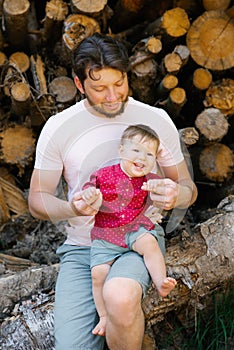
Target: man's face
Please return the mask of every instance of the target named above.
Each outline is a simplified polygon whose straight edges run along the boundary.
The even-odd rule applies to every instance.
[[[111,68],[105,68],[93,72],[93,75],[96,80],[91,79],[88,74],[84,82],[83,91],[78,87],[81,92],[85,93],[85,94],[90,106],[94,109],[97,114],[105,117],[112,118],[122,113],[124,109],[125,104],[128,98],[128,83],[127,74]]]

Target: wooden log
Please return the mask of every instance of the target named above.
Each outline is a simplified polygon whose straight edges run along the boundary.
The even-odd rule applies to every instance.
[[[144,32],[149,22],[161,17],[164,12],[170,8],[172,4],[171,0],[157,1],[137,0],[117,0],[113,7],[114,12],[110,22],[110,26],[111,30],[115,33],[119,33],[120,31],[127,30],[139,23],[145,22],[146,24],[143,28],[142,34],[136,42],[140,39],[154,34],[153,32],[147,34]]]
[[[71,8],[71,12],[74,14],[80,14],[96,20],[100,26],[100,28],[103,33],[110,32],[109,27],[109,21],[113,15],[114,13],[112,9],[108,6],[108,1],[106,0],[101,0],[88,2],[85,0],[71,0],[70,3]]]
[[[231,2],[231,0],[202,0],[202,2],[203,6],[206,11],[215,10],[226,10],[229,6]]]
[[[30,67],[30,60],[28,56],[28,55],[23,52],[19,52],[17,51],[10,55],[9,60],[9,62],[13,64],[19,69],[21,73],[26,73],[27,71]]]
[[[3,14],[6,31],[7,40],[10,44],[12,48],[18,49],[25,49],[27,46],[27,40],[25,40],[27,34],[28,12],[29,14],[30,2],[27,0],[5,0],[3,3]]]
[[[219,109],[213,108],[207,108],[198,115],[195,121],[195,125],[198,129],[203,137],[210,142],[210,141],[215,142],[213,141],[217,142],[221,141],[228,131],[229,125],[227,120],[223,114]]]
[[[223,182],[231,178],[234,170],[234,155],[232,150],[227,146],[223,144],[219,143],[215,143],[205,147],[202,151],[199,157],[199,167],[203,175],[208,179],[215,182]]]
[[[97,16],[100,12],[102,12],[107,4],[107,0],[100,0],[96,1],[88,2],[85,0],[72,0],[70,1],[71,5],[71,9],[73,13],[77,13],[84,14],[88,16],[93,17]]]
[[[188,147],[193,145],[197,143],[199,139],[199,134],[197,130],[193,127],[187,127],[183,129],[180,129],[179,131],[180,137],[183,143]]]
[[[206,90],[209,88],[212,82],[212,75],[208,69],[202,68],[197,68],[193,73],[193,85],[196,89],[201,91]]]
[[[43,33],[43,41],[49,50],[52,50],[56,42],[61,39],[62,35],[63,23],[68,14],[69,10],[68,8],[68,4],[61,0],[51,0],[46,3],[45,14],[45,16],[43,28],[44,28]]]
[[[129,59],[130,61],[130,66],[133,71],[134,67],[145,62],[145,61],[150,60],[155,57],[160,52],[162,48],[162,44],[160,39],[154,37],[151,37],[140,40],[132,49],[133,55],[131,55]]]
[[[168,95],[172,89],[176,88],[178,84],[178,79],[175,75],[171,74],[167,74],[161,81],[158,86],[157,90],[157,94],[160,98],[168,96]]]
[[[162,17],[162,26],[167,34],[171,37],[174,38],[182,37],[182,36],[186,35],[190,27],[190,22],[187,14],[185,10],[179,7],[175,7],[175,8],[169,10],[164,13]]]
[[[164,56],[163,60],[161,65],[163,74],[178,74],[178,73],[181,69],[183,65],[182,59],[181,58],[177,53],[173,52]]]
[[[1,202],[1,209],[2,207],[5,211],[5,215],[1,216],[1,223],[6,222],[11,216],[13,217],[12,213],[16,216],[22,215],[26,213],[28,213],[28,207],[26,199],[25,199],[23,191],[21,190],[16,186],[10,182],[1,177],[0,178]]]
[[[28,300],[17,305],[12,316],[4,320],[4,321],[1,325],[0,335],[1,333],[1,348],[5,350],[40,350],[45,349],[50,350],[54,350],[53,321],[53,311],[54,297],[55,296],[37,292],[32,300]]]
[[[28,298],[39,291],[46,290],[54,286],[56,280],[59,267],[59,264],[56,264],[48,266],[37,266],[34,264],[31,265],[33,266],[13,274],[13,273],[5,276],[1,276],[0,281],[0,314],[1,316],[8,311],[13,309],[15,304],[19,302],[23,299]],[[13,288],[12,286],[17,286],[17,288]]]
[[[68,49],[69,51],[73,51],[79,44],[83,39],[89,36],[94,34],[96,32],[100,32],[100,27],[96,20],[87,16],[83,15],[75,14],[71,14],[73,15],[68,16],[66,20],[64,22],[64,27],[63,42]]]
[[[206,92],[206,94],[204,102],[204,106],[207,107],[214,107],[220,109],[223,114],[227,116],[232,115],[234,114],[234,81],[233,79],[225,78],[227,79],[222,79],[222,81],[216,81],[212,83]]]
[[[234,32],[234,19],[228,16],[224,11],[220,11],[206,11],[193,22],[187,34],[186,39],[187,45],[190,50],[191,56],[196,63],[202,67],[216,71],[226,70],[234,66],[234,46],[229,44],[233,42]]]
[[[234,230],[234,217],[233,213],[234,207],[234,199],[231,195],[225,207],[220,205],[216,215],[195,227],[193,233],[183,231],[182,236],[171,239],[167,248],[166,259],[166,264],[169,275],[177,279],[178,284],[174,290],[165,298],[159,298],[156,291],[152,285],[143,302],[143,305],[146,318],[146,324],[149,328],[163,319],[165,313],[174,310],[179,313],[186,305],[188,319],[190,313],[194,314],[197,306],[203,304],[203,308],[207,296],[212,294],[215,289],[228,283],[233,280],[234,276]]]
[[[64,22],[63,32],[61,44],[58,48],[59,59],[60,63],[70,68],[71,66],[71,62],[72,52],[79,44],[83,39],[97,32],[102,32],[99,23],[93,18],[89,17],[85,15],[77,14],[70,14]]]
[[[52,80],[48,87],[50,93],[54,95],[57,103],[64,105],[64,107],[67,106],[67,107],[73,103],[74,103],[77,93],[77,89],[72,79],[66,76],[61,76]]]
[[[30,58],[31,70],[35,87],[37,91],[38,95],[48,94],[47,93],[47,83],[45,75],[45,66],[43,61],[42,60],[40,55],[33,56],[33,54]]]
[[[44,63],[39,55],[33,56],[33,54],[30,58],[31,66],[31,70],[33,78],[37,97],[33,101],[31,105],[30,116],[32,126],[39,126],[43,124],[53,113],[55,109],[55,100],[52,95],[48,93],[47,85],[47,81],[45,75],[45,67]]]
[[[157,65],[154,59],[147,59],[142,63],[135,65],[131,70],[131,84],[130,84],[134,95],[141,101],[147,103],[152,104],[154,103],[156,98],[154,93],[154,89],[153,88],[155,84],[155,80],[157,75]]]
[[[10,92],[12,105],[11,106],[11,113],[12,113],[19,117],[24,116],[26,116],[30,110],[31,95],[30,86],[24,82],[20,82],[13,85]]]
[[[0,263],[2,263],[5,265],[6,269],[11,271],[16,272],[25,270],[30,267],[35,266],[40,266],[37,264],[32,262],[32,261],[25,259],[1,253],[0,254]]]
[[[165,107],[171,117],[175,117],[179,116],[180,112],[182,108],[186,102],[186,93],[184,89],[180,87],[176,87],[170,91],[168,98],[165,103]]]
[[[0,185],[0,223],[1,225],[10,219],[10,212],[3,193],[2,187]]]
[[[33,135],[33,131],[30,129],[20,125],[16,125],[13,127],[9,127],[5,130],[0,132],[1,142],[0,141],[1,149],[1,158],[3,162],[9,165],[16,165],[19,171],[19,176],[23,175],[25,167],[30,165],[32,161],[35,150],[35,139]]]
[[[162,321],[168,312],[173,311],[180,317],[181,323],[185,325],[188,320],[195,322],[195,315],[198,308],[206,308],[207,300],[213,293],[234,279],[233,241],[234,237],[234,218],[233,214],[234,208],[234,196],[229,196],[220,203],[212,218],[196,226],[192,234],[185,230],[178,236],[170,240],[167,249],[166,262],[169,275],[174,276],[178,283],[175,289],[165,298],[159,297],[156,290],[152,284],[143,302],[143,306],[146,322],[146,331],[142,350],[155,350],[156,345],[153,336],[152,327]],[[0,305],[0,312],[4,310],[3,305],[8,305],[8,312],[13,309],[12,316],[5,318],[0,327],[4,350],[21,350],[20,345],[24,344],[22,350],[47,349],[54,349],[53,326],[53,314],[54,294],[52,289],[50,294],[42,293],[43,289],[52,287],[56,278],[58,265],[30,268],[6,279],[0,279],[1,292],[0,297],[2,301]],[[12,284],[17,285],[17,295],[9,288]],[[21,301],[21,297],[28,298],[25,302]],[[180,316],[185,308],[187,312]],[[33,298],[29,299],[32,294]]]
[[[188,61],[190,56],[190,52],[187,46],[185,45],[176,45],[176,46],[173,51],[173,53],[175,53],[179,55],[182,61],[182,67],[186,65]]]
[[[28,29],[28,33],[27,37],[28,43],[28,52],[31,54],[35,54],[42,51],[40,51],[40,50],[42,46],[42,40],[43,30],[41,30],[41,25],[43,21],[39,23],[39,15],[36,10],[36,8],[37,2],[31,0],[30,5],[30,9],[28,19],[28,26],[27,24]]]
[[[159,53],[162,49],[162,44],[161,39],[153,36],[151,36],[141,40],[134,46],[132,50],[135,54],[139,52],[147,54],[151,54],[155,55]]]
[[[2,71],[3,66],[7,64],[6,63],[8,62],[8,59],[5,53],[4,52],[0,52],[0,68]]]
[[[3,85],[3,91],[6,96],[10,97],[10,93],[12,86],[16,83],[21,82],[25,82],[25,79],[19,68],[14,63],[10,63],[10,62],[6,65],[5,70],[5,74],[3,74],[4,78]]]

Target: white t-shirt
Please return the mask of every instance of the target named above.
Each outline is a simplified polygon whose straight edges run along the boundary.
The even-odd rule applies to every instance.
[[[43,170],[62,170],[64,178],[68,186],[68,199],[70,199],[75,192],[80,191],[83,185],[89,178],[90,174],[99,168],[108,165],[118,162],[118,150],[121,134],[128,125],[135,124],[144,124],[149,126],[156,131],[160,139],[160,145],[157,157],[158,166],[170,166],[178,164],[184,159],[180,146],[180,142],[178,132],[174,124],[168,115],[164,110],[153,107],[137,101],[130,97],[123,113],[113,118],[99,117],[89,112],[84,104],[85,100],[79,102],[65,110],[55,115],[50,117],[43,128],[38,141],[36,152],[35,168]],[[66,228],[67,232],[67,239],[65,243],[76,245],[90,245],[90,231],[93,224],[93,217],[78,217],[69,220]]]

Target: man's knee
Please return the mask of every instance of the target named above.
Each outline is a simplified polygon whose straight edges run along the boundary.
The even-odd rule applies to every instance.
[[[134,280],[129,279],[125,278],[114,278],[107,281],[104,286],[103,293],[104,298],[108,316],[112,321],[123,324],[123,323],[127,326],[134,322],[136,315],[140,312],[142,312],[141,306],[142,294],[142,289],[139,283]]]

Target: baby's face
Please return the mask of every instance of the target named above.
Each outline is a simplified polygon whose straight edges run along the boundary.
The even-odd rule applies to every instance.
[[[140,177],[145,175],[151,172],[155,165],[158,143],[152,140],[148,141],[149,140],[142,139],[138,136],[136,136],[130,140],[126,140],[120,147],[119,154],[120,152],[121,164],[122,170],[130,177]]]

